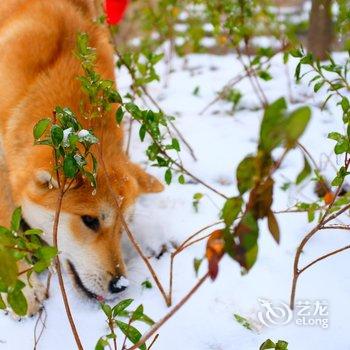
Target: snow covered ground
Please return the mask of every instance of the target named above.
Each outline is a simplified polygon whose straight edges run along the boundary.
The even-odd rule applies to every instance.
[[[289,301],[294,251],[309,227],[305,213],[278,214],[281,231],[281,245],[276,245],[267,229],[265,222],[261,224],[259,243],[260,250],[257,263],[248,275],[242,277],[238,265],[226,256],[221,263],[219,276],[214,283],[208,281],[193,297],[160,331],[154,350],[257,350],[266,338],[287,340],[291,350],[309,350],[350,349],[350,335],[348,331],[350,272],[347,268],[348,252],[343,253],[318,264],[301,276],[297,292],[297,300],[310,303],[313,308],[318,302],[327,303],[328,316],[322,316],[320,310],[314,318],[324,317],[329,323],[327,328],[308,325],[296,325],[294,319],[285,325],[269,327],[259,322],[258,312],[263,310],[258,299],[267,299],[285,309],[282,303]],[[263,112],[254,110],[258,103],[247,79],[237,86],[245,94],[242,103],[245,108],[231,116],[229,103],[219,102],[200,117],[199,112],[215,95],[226,82],[242,70],[235,56],[191,55],[185,68],[183,59],[176,59],[168,88],[155,83],[150,90],[165,110],[177,116],[177,125],[194,148],[198,161],[194,163],[185,150],[182,156],[185,166],[211,185],[228,195],[235,195],[235,168],[241,159],[256,148],[257,133]],[[136,207],[133,230],[147,252],[158,252],[163,243],[180,242],[199,229],[218,220],[218,214],[223,201],[201,185],[191,184],[181,185],[174,182],[161,194],[142,197]],[[342,130],[341,116],[336,105],[322,112],[317,107],[319,101],[305,84],[293,85],[291,94],[302,104],[293,104],[291,109],[303,104],[313,105],[313,119],[301,141],[324,167],[335,143],[325,138],[329,131]],[[156,287],[143,289],[140,283],[152,277],[126,241],[130,286],[122,297],[135,298],[134,305],[143,304],[148,315],[156,321],[166,313],[167,309]],[[37,349],[75,349],[75,344],[67,321],[56,279],[51,288],[51,297],[45,304],[47,317],[45,329]],[[73,289],[68,288],[72,308],[85,349],[93,349],[99,337],[107,333],[104,317],[96,305],[80,298]],[[291,206],[298,200],[307,201],[313,197],[312,191],[293,187],[286,193],[278,188],[289,179],[294,180],[302,165],[302,156],[299,151],[293,151],[286,159],[282,168],[275,176],[277,183],[274,208],[280,210]],[[33,349],[33,331],[36,319],[26,319],[19,323],[4,315],[0,315],[0,350]],[[193,246],[178,257],[175,263],[174,286],[174,300],[175,304],[196,282],[192,259],[203,257],[205,242]],[[303,264],[324,253],[349,243],[349,233],[343,230],[319,232],[306,247],[302,258]],[[281,56],[272,62],[273,81],[262,84],[270,101],[282,96],[288,96],[287,80]],[[168,284],[169,252],[158,259],[151,259],[164,284]],[[136,129],[131,148],[133,160],[143,162],[145,145],[139,143]],[[197,191],[205,194],[196,213],[192,205],[192,197]],[[235,320],[234,313],[246,318],[253,325],[254,331],[245,328]],[[128,78],[122,73],[118,78],[121,91],[128,87]],[[331,179],[335,172],[329,164],[324,171]],[[148,170],[162,178],[163,172],[150,167]],[[200,274],[205,273],[206,263],[201,266]],[[191,94],[199,86],[198,97]],[[288,67],[293,74],[295,61]],[[278,320],[284,324],[286,314]],[[345,217],[342,222],[350,221]]]

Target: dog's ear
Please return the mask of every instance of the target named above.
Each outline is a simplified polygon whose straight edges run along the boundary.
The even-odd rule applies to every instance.
[[[155,177],[145,172],[142,168],[135,164],[130,164],[131,172],[138,184],[140,189],[140,192],[145,194],[148,193],[156,193],[161,192],[165,189],[164,188],[163,184]]]

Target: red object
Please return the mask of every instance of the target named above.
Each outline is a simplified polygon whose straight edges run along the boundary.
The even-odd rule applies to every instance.
[[[107,23],[111,25],[114,25],[119,23],[122,19],[126,10],[128,4],[128,0],[106,0],[106,5]]]

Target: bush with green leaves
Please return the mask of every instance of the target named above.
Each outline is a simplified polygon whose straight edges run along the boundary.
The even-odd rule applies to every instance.
[[[97,162],[96,158],[91,151],[91,147],[99,142],[98,138],[94,135],[92,130],[85,130],[78,120],[73,111],[67,107],[56,107],[52,119],[48,118],[42,119],[34,126],[33,133],[36,145],[47,146],[52,147],[54,154],[54,159],[55,165],[53,171],[56,175],[59,186],[64,186],[60,181],[74,180],[79,174],[88,179],[92,187],[96,188]],[[60,180],[60,175],[63,175],[63,179]]]
[[[278,340],[276,343],[271,340],[272,339],[268,339],[260,346],[259,350],[266,350],[270,349],[281,350],[288,350],[288,344],[286,341],[282,340]]]
[[[57,254],[57,248],[46,245],[41,239],[42,231],[38,229],[29,229],[23,230],[21,226],[21,209],[17,208],[12,215],[11,226],[7,228],[0,226],[0,309],[6,309],[7,305],[19,316],[26,316],[28,307],[27,302],[22,290],[28,284],[30,288],[30,277],[32,273],[40,273],[48,269],[51,265],[54,258]]]
[[[127,340],[129,340],[132,344],[136,344],[141,339],[142,335],[135,325],[140,322],[144,323],[150,326],[152,326],[156,323],[144,313],[143,305],[139,305],[135,310],[131,311],[126,309],[133,303],[133,299],[126,299],[121,301],[113,307],[112,307],[107,304],[101,304],[101,308],[107,318],[107,324],[110,332],[99,339],[94,350],[101,350],[107,347],[110,348],[110,342],[114,342],[116,344],[117,339],[124,339],[122,348],[125,349]],[[142,350],[147,350],[146,344],[143,344],[138,348]],[[115,332],[119,330],[118,334]]]

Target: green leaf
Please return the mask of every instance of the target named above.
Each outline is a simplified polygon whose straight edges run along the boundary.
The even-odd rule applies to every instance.
[[[334,148],[334,150],[335,154],[340,155],[338,154],[346,153],[349,149],[349,141],[347,139],[343,138],[342,140],[338,141]]]
[[[273,78],[272,77],[269,72],[265,71],[260,71],[258,75],[259,75],[259,77],[265,81],[269,81]]]
[[[107,317],[110,318],[112,317],[112,309],[109,305],[105,303],[101,303],[101,308]]]
[[[69,155],[65,157],[63,164],[63,169],[64,173],[67,178],[74,178],[78,171],[78,166],[76,162],[76,161],[72,155]]]
[[[134,299],[127,299],[123,300],[113,307],[112,312],[113,310],[113,317],[119,316],[122,311],[123,311],[132,304],[133,300]]]
[[[148,280],[146,280],[142,282],[141,285],[144,289],[152,289],[152,287],[153,287],[151,282]]]
[[[275,349],[276,345],[271,339],[267,339],[260,347],[259,350]]]
[[[178,182],[181,184],[185,184],[185,179],[184,175],[180,175],[178,178]]]
[[[16,208],[12,215],[11,222],[11,230],[17,232],[19,231],[21,222],[21,216],[22,214],[20,206],[19,208]]]
[[[276,350],[288,350],[288,343],[286,341],[282,340],[278,340],[277,344],[276,345]]]
[[[132,314],[132,320],[135,321],[141,319],[144,314],[144,308],[142,304],[141,305],[140,304]]]
[[[165,177],[165,182],[169,185],[171,184],[172,178],[172,173],[171,169],[167,169],[165,173],[164,179]]]
[[[2,298],[1,293],[0,295],[0,310],[2,310],[6,309],[6,305],[3,299]]]
[[[23,233],[27,236],[33,235],[37,235],[39,236],[43,234],[43,231],[39,229],[30,229],[26,231]]]
[[[258,251],[258,246],[257,244],[253,244],[255,245],[245,253],[245,263],[244,268],[248,271],[253,267],[257,259]]]
[[[125,113],[123,108],[122,107],[121,105],[117,110],[116,113],[116,120],[119,125],[122,121]]]
[[[311,167],[306,157],[304,155],[304,166],[300,173],[298,175],[296,179],[296,184],[298,185],[304,181],[311,173]]]
[[[153,326],[155,323],[151,318],[144,314],[137,320],[144,323],[150,326]]]
[[[241,206],[242,208],[243,201],[241,197],[232,197],[234,198],[229,198],[225,203],[222,212],[221,217],[224,221],[226,225],[227,226],[231,226],[241,211]]]
[[[331,132],[328,134],[328,138],[336,141],[340,141],[343,137],[344,136],[337,132]]]
[[[344,166],[339,169],[339,170],[336,177],[333,180],[331,184],[333,186],[340,186],[343,182],[345,178],[349,173]]]
[[[145,125],[142,125],[139,130],[139,136],[141,141],[143,142],[145,138],[146,132],[147,130]]]
[[[22,291],[18,288],[17,288],[7,294],[7,301],[10,306],[15,313],[20,316],[25,316],[27,312],[28,308],[27,302],[25,297]]]
[[[301,50],[299,49],[294,49],[290,51],[290,53],[293,57],[298,58],[304,57],[303,56],[303,54]]]
[[[175,138],[173,138],[172,141],[172,148],[177,151],[180,152],[180,146],[179,141]]]
[[[37,140],[43,135],[50,124],[51,123],[50,119],[42,119],[34,126],[33,131],[33,135],[35,140]]]
[[[297,67],[296,65],[295,76],[296,80],[298,81],[300,80],[301,64],[302,63],[298,63]]]
[[[283,137],[283,132],[285,127],[286,119],[286,112],[287,106],[286,102],[284,98],[280,98],[268,106],[265,110],[264,116],[261,125],[260,132],[259,149],[263,149],[267,152],[271,152],[275,148],[280,145]]]
[[[107,347],[109,345],[108,341],[102,338],[100,338],[97,343],[95,347],[95,350],[104,350],[106,346]]]
[[[348,98],[344,96],[343,98],[342,96],[341,106],[343,110],[344,113],[348,112],[350,109],[350,103]]]
[[[308,107],[301,107],[290,114],[285,129],[286,134],[287,138],[287,147],[293,148],[300,137],[304,132],[310,120],[311,116],[311,109]]]
[[[53,144],[56,148],[60,145],[63,140],[64,135],[63,130],[60,126],[56,125],[53,125],[51,129],[51,139]]]
[[[58,254],[58,251],[56,247],[48,246],[42,246],[38,251],[38,253],[37,253],[39,257],[49,262]]]
[[[247,156],[247,157],[243,159],[240,163],[237,168],[236,174],[237,184],[238,189],[241,195],[243,194],[253,187],[254,181],[254,177],[256,173],[256,158],[252,156]]]
[[[203,259],[194,258],[193,264],[196,275],[197,277],[198,275],[199,269],[201,265],[201,264],[203,261]]]
[[[323,80],[319,82],[317,82],[314,86],[314,92],[317,93],[322,87],[325,83],[325,81]]]
[[[268,218],[268,226],[269,230],[276,242],[277,243],[279,244],[280,240],[280,231],[278,223],[274,214],[271,210],[268,213],[267,220]]]
[[[234,314],[234,316],[235,320],[245,328],[249,330],[253,330],[252,326],[251,325],[247,319],[237,314]]]
[[[18,271],[17,263],[15,259],[11,253],[7,250],[0,248],[0,285],[6,289],[2,291],[6,291],[9,288],[13,287],[16,283],[17,279]]]
[[[117,320],[116,321],[117,325],[119,328],[130,341],[134,344],[135,344],[141,339],[142,335],[136,328],[121,321]],[[144,350],[146,350],[146,345],[144,344],[140,346],[139,349]]]

